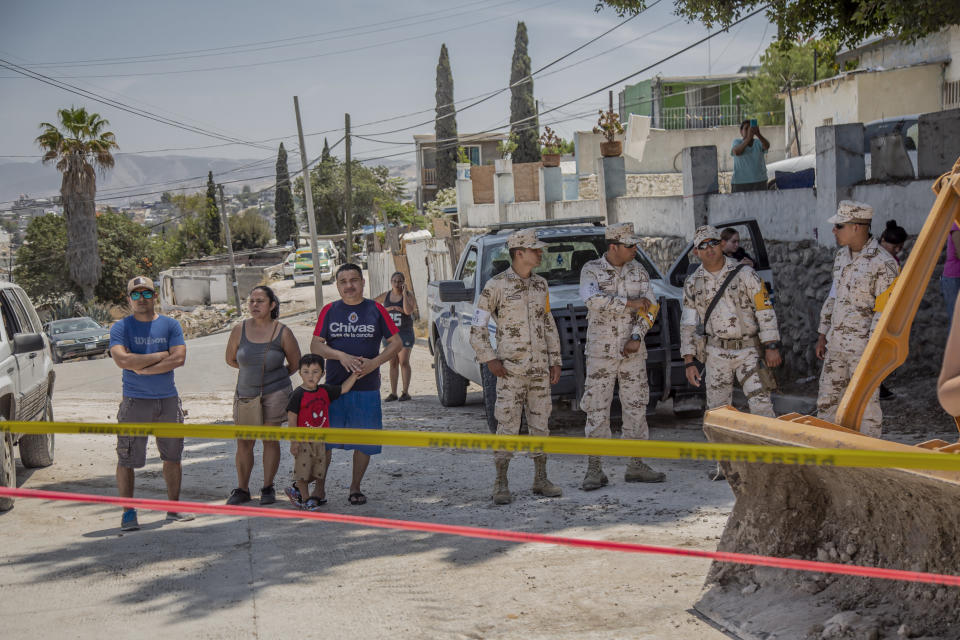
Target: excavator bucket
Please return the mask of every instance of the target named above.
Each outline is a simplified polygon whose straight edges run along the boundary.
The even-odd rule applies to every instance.
[[[732,461],[722,463],[736,500],[718,548],[724,551],[960,575],[960,472],[910,469],[756,464]],[[921,583],[800,572],[714,562],[695,610],[741,638],[880,638],[917,637],[960,638],[960,589]],[[960,160],[933,184],[937,198],[837,410],[837,424],[794,413],[773,419],[739,412],[728,406],[707,411],[703,428],[709,441],[718,443],[871,450],[893,452],[929,451],[932,456],[956,455],[960,444],[934,440],[913,447],[863,435],[858,430],[865,406],[883,379],[906,360],[911,324],[954,220],[960,220]]]

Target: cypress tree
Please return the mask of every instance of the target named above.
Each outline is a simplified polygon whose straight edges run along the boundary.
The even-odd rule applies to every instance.
[[[282,142],[280,142],[276,167],[275,212],[275,233],[278,244],[282,246],[291,241],[296,241],[297,230],[287,159],[287,153]]]
[[[531,62],[527,51],[528,39],[525,23],[521,21],[517,25],[515,40],[515,48],[512,61],[510,78],[511,92],[510,111],[511,135],[517,143],[517,149],[512,155],[514,162],[540,162],[541,156],[538,140],[538,120],[533,90],[533,82],[531,74]]]
[[[322,163],[331,159],[331,154],[330,149],[327,138],[325,136],[324,141],[324,145],[322,151],[321,158]]]
[[[209,170],[206,196],[207,214],[206,226],[207,234],[207,241],[212,248],[212,252],[217,253],[223,245],[221,241],[221,221],[219,211],[217,204],[217,187],[213,180],[212,171]]]
[[[446,44],[442,44],[439,60],[436,69],[436,107],[435,134],[437,146],[436,157],[437,189],[454,187],[456,182],[457,128],[455,116],[453,80]]]

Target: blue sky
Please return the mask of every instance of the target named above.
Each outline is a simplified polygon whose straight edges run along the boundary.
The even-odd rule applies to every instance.
[[[450,52],[457,101],[485,94],[508,84],[516,22],[525,20],[530,38],[529,50],[534,70],[622,21],[610,8],[595,14],[593,0],[453,0],[442,4],[425,0],[328,2],[320,1],[142,2],[7,0],[0,11],[0,58],[76,86],[177,121],[250,142],[297,134],[291,96],[299,95],[305,132],[342,129],[344,112],[350,112],[356,132],[382,141],[411,142],[413,133],[432,133],[432,124],[397,133],[386,132],[433,119],[435,68],[442,42]],[[708,34],[701,24],[679,21],[667,0],[534,79],[534,88],[543,112],[638,70]],[[154,122],[0,69],[0,156],[35,155],[39,121],[54,121],[57,108],[83,105],[109,119],[123,152],[219,145],[223,141]],[[639,76],[723,74],[757,61],[777,31],[760,15]],[[504,124],[510,113],[508,92],[457,115],[460,132],[484,130]],[[564,120],[553,127],[563,136],[592,127],[596,117],[569,118],[607,105],[605,92],[542,117],[541,123]],[[235,145],[168,153],[251,159],[275,157],[277,140],[257,146]],[[369,158],[399,153],[409,147],[355,139],[354,157]],[[324,136],[311,136],[306,143],[310,156],[319,154]],[[378,124],[363,124],[424,110],[428,112]],[[284,140],[289,151],[296,148],[295,137]],[[326,133],[332,144],[343,132]],[[147,57],[170,53],[164,61]],[[85,62],[111,58],[111,64]]]

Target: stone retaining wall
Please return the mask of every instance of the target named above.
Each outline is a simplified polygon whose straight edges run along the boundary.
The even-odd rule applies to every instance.
[[[820,374],[820,361],[814,356],[820,310],[831,285],[832,267],[836,249],[817,246],[815,241],[791,242],[766,241],[766,246],[774,276],[775,302],[783,347],[784,365],[781,381],[790,381]],[[943,266],[942,256],[923,297],[913,323],[907,361],[889,378],[893,383],[899,378],[930,377],[933,385],[939,372],[950,324],[941,292],[939,281]],[[666,271],[686,244],[682,237],[644,237],[640,245],[662,271]],[[906,247],[906,254],[911,249],[915,238],[909,238]]]

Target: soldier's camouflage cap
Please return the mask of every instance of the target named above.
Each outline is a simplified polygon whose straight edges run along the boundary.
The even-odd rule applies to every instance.
[[[506,245],[508,249],[520,248],[533,249],[540,249],[545,248],[547,244],[538,240],[535,229],[521,229],[510,234],[507,240]]]
[[[607,225],[605,232],[605,240],[627,245],[636,244],[641,240],[634,232],[633,224],[628,222]]]
[[[712,239],[721,240],[721,233],[717,228],[711,225],[704,225],[696,229],[693,241],[693,246],[697,247],[704,241]]]
[[[839,203],[836,215],[829,218],[827,222],[833,224],[855,223],[862,224],[870,224],[872,221],[874,210],[871,205],[861,202],[849,200],[844,200]]]

